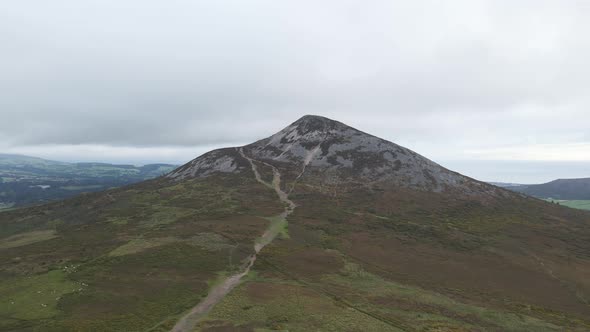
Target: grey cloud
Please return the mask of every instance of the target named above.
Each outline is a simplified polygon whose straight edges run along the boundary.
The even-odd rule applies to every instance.
[[[464,151],[524,144],[588,142],[588,126],[582,120],[590,106],[587,94],[590,51],[588,5],[582,1],[391,1],[141,1],[13,1],[0,11],[0,73],[0,148],[43,145],[101,145],[117,147],[185,147],[247,142],[270,134],[304,114],[323,114],[418,150],[424,154],[447,159],[462,158]]]

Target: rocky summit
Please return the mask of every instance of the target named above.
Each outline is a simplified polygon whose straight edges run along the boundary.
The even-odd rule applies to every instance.
[[[306,115],[272,136],[242,147],[214,150],[191,161],[168,175],[171,179],[182,179],[207,176],[217,172],[224,173],[242,172],[250,167],[239,151],[256,160],[287,170],[289,175],[300,180],[311,179],[321,182],[327,179],[336,179],[341,182],[374,183],[384,183],[409,188],[439,192],[445,190],[458,190],[468,193],[479,191],[493,191],[497,189],[447,169],[409,149],[361,131],[334,120],[319,116]]]

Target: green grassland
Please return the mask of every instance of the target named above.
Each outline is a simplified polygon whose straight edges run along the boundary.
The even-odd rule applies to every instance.
[[[61,270],[54,270],[46,273],[30,276],[23,276],[4,281],[0,285],[0,297],[2,300],[0,303],[0,317],[5,317],[9,323],[13,319],[17,325],[19,321],[32,322],[42,319],[47,319],[55,316],[59,314],[57,306],[62,297],[67,294],[84,292],[85,284],[66,279],[66,273]]]

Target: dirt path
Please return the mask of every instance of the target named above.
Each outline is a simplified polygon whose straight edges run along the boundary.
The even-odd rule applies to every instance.
[[[273,182],[269,183],[263,180],[259,173],[254,160],[246,155],[240,147],[239,152],[250,164],[251,168],[255,175],[257,181],[266,186],[274,189],[281,201],[286,204],[285,209],[280,215],[273,217],[274,220],[264,233],[256,242],[254,246],[255,253],[248,257],[243,270],[239,273],[229,276],[220,283],[212,288],[205,299],[191,309],[191,311],[181,318],[173,328],[171,332],[189,332],[193,330],[198,321],[202,318],[233,289],[238,285],[243,277],[248,274],[256,259],[258,254],[263,248],[274,240],[281,231],[283,225],[287,223],[286,217],[294,211],[296,204],[288,198],[288,194],[281,189],[281,175],[277,168],[267,163],[256,161],[271,167],[273,172]]]

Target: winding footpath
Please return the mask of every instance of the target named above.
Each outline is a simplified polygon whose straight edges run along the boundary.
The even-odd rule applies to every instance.
[[[272,242],[280,232],[281,228],[274,226],[273,222],[259,239],[255,242],[254,249],[255,253],[249,256],[242,271],[228,277],[211,289],[206,298],[194,307],[176,323],[171,332],[188,332],[192,331],[198,322],[218,303],[233,289],[239,284],[242,278],[248,274],[256,259],[258,254],[264,247]],[[257,181],[266,186],[274,189],[280,200],[286,205],[284,211],[276,217],[281,222],[287,223],[286,218],[294,211],[296,204],[288,198],[288,194],[281,189],[281,175],[277,168],[267,163],[255,160],[245,155],[243,149],[239,147],[238,151],[242,157],[246,159],[250,164],[251,168],[255,175]],[[273,178],[272,183],[265,182],[261,177],[255,162],[261,163],[271,168],[273,172]]]

